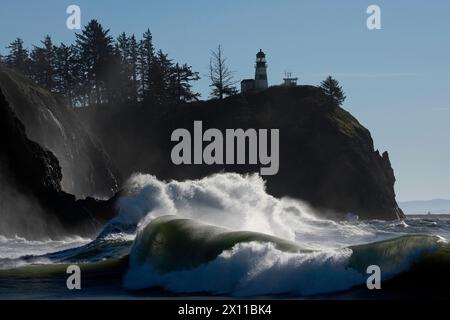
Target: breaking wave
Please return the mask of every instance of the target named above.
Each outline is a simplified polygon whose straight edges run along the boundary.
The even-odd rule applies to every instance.
[[[126,182],[124,195],[117,202],[119,215],[109,223],[95,240],[65,247],[54,246],[54,253],[43,252],[19,257],[0,259],[0,275],[21,275],[21,269],[5,270],[5,259],[9,259],[9,265],[37,265],[40,274],[60,272],[66,264],[79,263],[97,280],[100,273],[116,279],[127,292],[156,287],[172,292],[183,293],[203,293],[238,296],[286,295],[305,296],[341,291],[365,284],[367,266],[380,265],[383,279],[389,279],[409,270],[424,254],[433,253],[446,245],[444,239],[433,235],[420,235],[427,230],[419,221],[412,221],[408,224],[377,221],[365,222],[338,222],[317,218],[315,212],[306,203],[289,198],[278,199],[266,193],[264,181],[257,175],[242,175],[227,173],[212,175],[201,180],[164,182],[150,175],[136,174]],[[440,254],[449,255],[444,249]]]
[[[141,289],[151,287],[161,287],[167,290],[177,292],[205,292],[238,296],[254,296],[272,294],[291,294],[303,296],[346,290],[358,285],[364,284],[367,278],[366,267],[376,264],[383,270],[384,280],[406,271],[417,258],[424,253],[437,249],[440,238],[428,236],[410,236],[347,248],[337,249],[309,250],[298,244],[275,237],[253,232],[237,232],[199,223],[192,220],[173,217],[162,217],[154,220],[136,237],[130,256],[130,265],[124,281],[126,289]]]
[[[174,292],[204,292],[242,296],[281,294],[309,295],[343,290],[365,283],[367,266],[374,264],[387,269],[384,277],[388,278],[408,269],[419,255],[437,248],[438,238],[425,236],[412,236],[391,240],[395,235],[389,232],[383,232],[369,225],[342,223],[317,218],[308,204],[292,199],[277,199],[266,193],[264,181],[258,175],[216,174],[201,180],[164,183],[149,175],[136,175],[130,179],[127,185],[128,194],[119,201],[120,214],[107,230],[113,226],[120,231],[138,228],[137,236],[131,249],[129,267],[123,283],[127,289],[139,289],[158,286]],[[370,245],[358,245],[369,241]]]
[[[373,228],[368,226],[341,223],[317,218],[314,212],[307,204],[297,200],[285,198],[278,199],[266,193],[264,180],[258,175],[242,175],[230,173],[213,175],[200,180],[177,181],[163,182],[150,175],[134,175],[125,185],[126,194],[118,202],[119,215],[105,229],[101,236],[116,232],[135,233],[137,229],[144,227],[155,218],[168,215],[187,218],[236,231],[251,231],[263,233],[302,243],[316,248],[331,247],[340,247],[354,243],[365,242],[370,238],[375,239],[381,235]]]

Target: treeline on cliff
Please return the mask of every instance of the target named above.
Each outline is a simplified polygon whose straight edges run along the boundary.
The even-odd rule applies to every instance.
[[[193,90],[193,82],[200,79],[199,72],[193,71],[191,66],[174,62],[163,50],[155,50],[152,33],[148,29],[139,41],[134,34],[128,36],[124,31],[114,40],[109,31],[96,20],[91,20],[77,36],[75,43],[68,45],[62,43],[58,46],[54,44],[51,37],[47,35],[39,46],[34,45],[31,51],[26,48],[22,39],[17,37],[8,47],[9,53],[4,57],[0,56],[0,65],[13,69],[28,77],[35,83],[51,92],[65,97],[71,107],[91,106],[111,103],[118,104],[168,105],[197,101],[201,95]],[[234,78],[234,73],[229,67],[222,47],[220,44],[216,50],[212,50],[209,63],[210,98],[222,100],[226,97],[235,95],[239,92],[236,87],[237,82]],[[345,95],[337,80],[329,76],[320,86],[322,90],[337,105],[341,105],[345,100]]]
[[[129,102],[133,103],[141,101],[153,104],[170,104],[197,100],[200,95],[192,90],[192,82],[199,79],[199,73],[192,70],[191,66],[174,62],[168,55],[161,50],[156,50],[153,43],[152,33],[148,30],[144,32],[141,39],[137,39],[135,35],[120,34],[117,39],[113,39],[108,29],[104,28],[97,20],[91,20],[80,33],[76,34],[76,40],[74,44],[67,45],[63,43],[59,45],[54,44],[51,37],[47,35],[39,46],[33,46],[32,51],[26,48],[22,39],[18,38],[8,46],[9,52],[5,57],[0,56],[0,64],[16,70],[27,76],[39,85],[51,92],[63,95],[72,106],[90,106],[113,102]]]

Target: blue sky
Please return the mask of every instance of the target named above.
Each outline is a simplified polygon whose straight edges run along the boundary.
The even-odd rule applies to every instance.
[[[266,52],[269,65],[269,81],[272,85],[280,83],[286,70],[298,76],[302,84],[318,84],[328,74],[334,75],[344,87],[348,98],[344,106],[371,131],[377,149],[389,151],[397,179],[396,190],[399,200],[450,198],[450,1],[442,0],[425,1],[413,0],[380,1],[350,0],[342,1],[320,0],[311,1],[293,0],[270,1],[266,0],[191,0],[158,1],[44,0],[38,1],[14,0],[2,0],[0,15],[0,50],[4,55],[6,46],[16,37],[22,37],[28,46],[38,43],[48,33],[57,42],[73,42],[74,32],[66,28],[66,7],[72,3],[81,6],[83,24],[96,17],[114,36],[123,31],[140,35],[148,28],[153,32],[155,45],[168,53],[175,60],[188,63],[203,75],[207,73],[210,50],[221,44],[237,79],[253,77],[255,53],[261,48]],[[382,15],[382,30],[369,31],[366,26],[366,8],[372,4],[380,5]],[[204,98],[208,98],[208,80],[204,78],[195,85]]]

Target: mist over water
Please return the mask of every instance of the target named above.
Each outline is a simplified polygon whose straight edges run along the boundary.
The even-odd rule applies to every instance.
[[[12,266],[22,265],[26,264],[26,260],[21,263],[19,262],[21,257],[28,256],[42,256],[57,251],[65,250],[83,245],[88,243],[92,240],[79,237],[68,237],[63,240],[29,240],[17,236],[13,237],[0,236],[0,244],[1,248],[0,253],[0,262],[4,262],[7,260],[11,262],[18,262],[17,264]],[[5,268],[4,264],[0,263],[0,269]],[[48,262],[52,262],[49,259]]]
[[[45,213],[41,207],[38,200],[32,195],[27,193],[23,190],[19,190],[16,186],[13,179],[9,177],[8,173],[0,167],[0,179],[1,183],[0,196],[0,236],[10,237],[11,238],[20,237],[32,240],[44,240],[53,237],[63,237],[62,228],[58,221]]]

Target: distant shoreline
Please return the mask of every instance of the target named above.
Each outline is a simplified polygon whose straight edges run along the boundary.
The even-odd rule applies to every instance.
[[[428,218],[426,217],[435,218],[446,218],[450,219],[450,213],[433,213],[429,214],[417,213],[406,213],[404,214],[408,217],[413,217]]]
[[[428,200],[406,201],[399,201],[398,204],[403,211],[407,215],[425,215],[427,216],[429,212],[434,216],[441,215],[450,215],[450,199],[434,199],[432,200]]]

